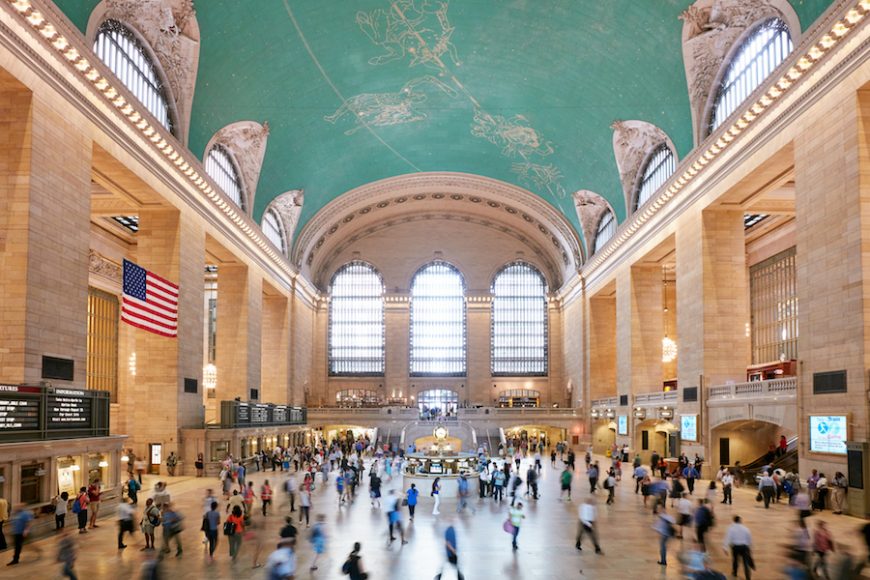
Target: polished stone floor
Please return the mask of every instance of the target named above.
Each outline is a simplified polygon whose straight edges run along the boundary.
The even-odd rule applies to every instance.
[[[657,578],[681,578],[677,556],[681,544],[678,539],[671,542],[668,568],[658,566],[657,534],[650,528],[654,517],[643,508],[642,497],[634,494],[633,480],[625,480],[617,490],[615,505],[604,505],[605,493],[599,492],[600,534],[604,555],[595,555],[591,545],[578,552],[574,548],[578,506],[590,493],[585,478],[575,476],[573,502],[559,501],[558,470],[546,465],[542,475],[540,500],[525,501],[527,518],[519,536],[519,551],[511,551],[510,536],[501,529],[507,512],[507,501],[498,506],[490,500],[472,500],[477,513],[456,514],[456,501],[443,500],[440,516],[432,516],[428,490],[424,490],[413,525],[404,514],[409,544],[387,547],[386,514],[370,507],[366,484],[355,504],[339,508],[332,478],[329,486],[318,485],[314,494],[313,513],[326,515],[328,542],[316,573],[308,570],[313,554],[306,529],[301,527],[297,578],[342,578],[340,567],[356,540],[362,542],[363,564],[371,579],[431,579],[443,565],[443,530],[452,523],[457,529],[461,569],[467,578],[545,579],[560,578],[628,578],[639,574]],[[219,487],[215,479],[169,478],[171,496],[187,519],[183,538],[184,552],[181,558],[168,557],[162,564],[164,577],[173,579],[224,578],[264,578],[263,568],[253,568],[254,542],[243,543],[241,555],[234,564],[229,560],[227,539],[220,537],[215,563],[209,565],[199,529],[201,501],[205,487]],[[783,578],[784,554],[796,516],[786,505],[776,505],[767,510],[755,502],[752,490],[736,490],[733,506],[715,505],[716,524],[708,538],[714,568],[729,574],[730,564],[720,546],[732,514],[741,514],[754,535],[757,578]],[[137,578],[143,561],[143,535],[137,532],[124,551],[116,550],[116,523],[109,515],[97,530],[74,538],[79,541],[79,557],[76,568],[79,577],[89,580]],[[0,566],[0,578],[60,578],[60,566],[55,563],[57,538],[44,538],[27,543],[18,567]],[[812,527],[819,518],[828,522],[839,547],[863,558],[866,552],[860,533],[863,520],[826,513],[809,518]],[[256,511],[263,548],[260,562],[264,562],[272,549],[289,508],[284,494],[277,494],[277,509],[265,519]],[[284,480],[284,473],[251,473],[256,490],[266,477],[279,488]],[[457,576],[447,568],[443,577],[451,580]],[[402,483],[396,478],[383,489]],[[156,480],[152,478],[145,487],[148,491]],[[695,491],[707,488],[701,481]]]

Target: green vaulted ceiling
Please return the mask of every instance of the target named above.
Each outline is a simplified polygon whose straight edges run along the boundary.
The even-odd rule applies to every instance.
[[[612,121],[634,119],[655,123],[670,136],[681,158],[692,148],[691,118],[681,48],[682,21],[677,18],[692,0],[199,0],[195,4],[202,38],[189,141],[192,152],[201,157],[210,138],[219,128],[239,120],[268,121],[271,130],[253,212],[257,220],[272,198],[290,189],[305,189],[305,200],[300,227],[334,197],[373,180],[420,171],[459,171],[488,176],[525,187],[560,209],[579,232],[571,194],[583,188],[605,195],[623,220],[625,207],[612,147]],[[59,5],[83,32],[96,0],[58,0]],[[831,0],[791,0],[805,30],[825,10]]]

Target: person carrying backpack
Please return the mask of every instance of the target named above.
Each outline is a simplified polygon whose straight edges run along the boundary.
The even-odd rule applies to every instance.
[[[89,496],[86,487],[81,487],[78,495],[73,503],[72,512],[77,515],[79,533],[87,533]]]
[[[132,505],[138,505],[138,492],[141,488],[141,483],[140,485],[132,474],[131,474],[127,484],[127,493]]]
[[[342,567],[342,573],[349,576],[351,580],[366,580],[368,575],[362,568],[360,552],[361,550],[361,543],[355,542],[352,551],[345,562]]]

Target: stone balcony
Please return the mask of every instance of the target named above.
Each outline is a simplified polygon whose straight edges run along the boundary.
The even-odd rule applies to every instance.
[[[707,399],[708,405],[725,405],[740,402],[782,401],[786,402],[795,400],[797,392],[797,377],[786,377],[779,379],[737,383],[713,386],[709,388]]]
[[[617,407],[619,403],[619,397],[615,396],[611,397],[596,399],[591,400],[591,407],[594,409],[612,409]]]
[[[634,400],[634,407],[649,407],[672,406],[678,403],[679,399],[679,391],[673,390],[675,391],[659,392],[643,393],[635,395]]]

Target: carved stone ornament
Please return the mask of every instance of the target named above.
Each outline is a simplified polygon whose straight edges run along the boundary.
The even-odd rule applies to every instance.
[[[762,20],[773,17],[786,18],[788,25],[792,25],[791,18],[782,13],[782,0],[698,0],[678,16],[683,22],[683,53],[692,112],[694,120],[696,145],[702,138],[705,122],[704,115],[716,81],[725,59],[734,44],[748,28]]]
[[[189,115],[195,87],[199,48],[199,34],[196,22],[193,0],[105,0],[105,12],[102,19],[114,19],[131,26],[145,38],[158,60],[169,85],[177,114],[177,121],[181,126],[177,133],[186,141],[187,128],[189,124]]]
[[[101,276],[119,284],[121,283],[122,275],[122,269],[120,265],[110,260],[92,249],[89,249],[89,272]]]
[[[587,255],[591,255],[594,244],[598,226],[603,215],[608,211],[613,211],[607,201],[600,195],[587,190],[581,190],[574,193],[573,197],[577,213],[583,232],[586,245]]]
[[[302,211],[304,199],[304,194],[303,190],[290,190],[278,196],[272,201],[267,209],[271,209],[275,211],[281,219],[288,248],[292,240]]]
[[[627,211],[632,209],[632,200],[643,164],[651,152],[663,143],[668,142],[668,137],[661,129],[654,125],[643,121],[633,120],[625,121],[617,120],[610,125],[613,130],[613,149],[623,189]]]
[[[265,153],[269,131],[268,121],[262,124],[252,121],[240,121],[223,127],[216,133],[211,142],[209,149],[214,144],[220,144],[232,153],[239,167],[246,197],[246,208],[253,208],[255,195]]]

